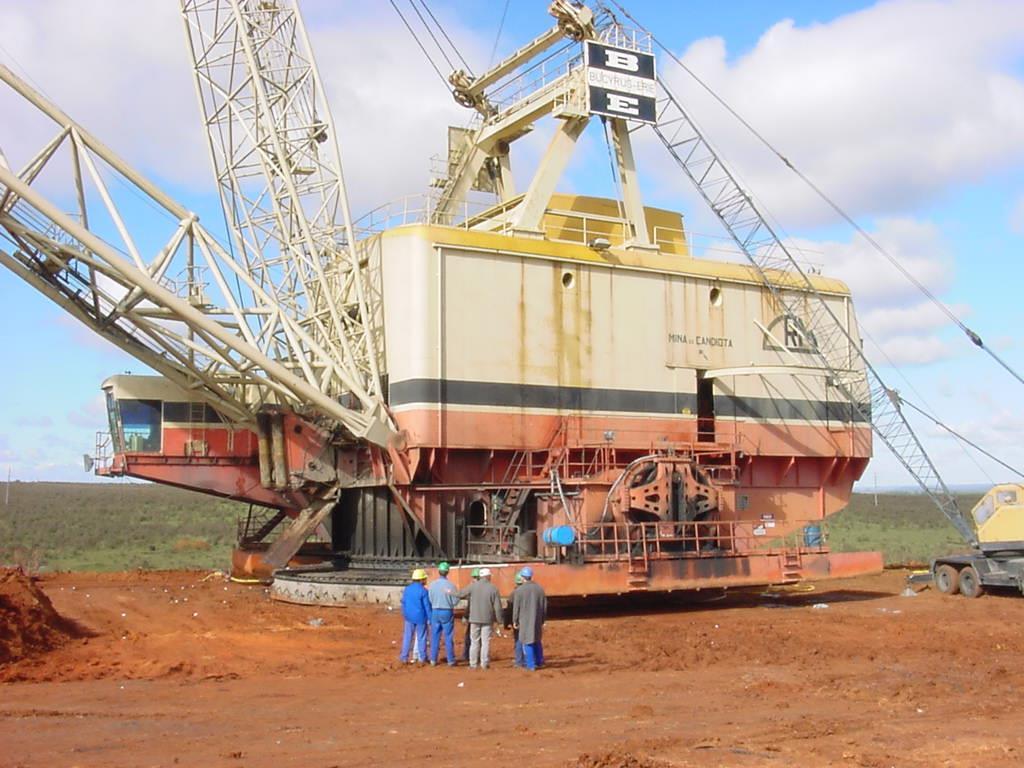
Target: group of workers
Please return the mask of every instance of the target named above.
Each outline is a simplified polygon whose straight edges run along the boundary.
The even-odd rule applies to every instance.
[[[438,565],[439,577],[427,587],[427,574],[423,568],[413,570],[411,583],[404,589],[401,602],[404,625],[402,644],[399,659],[403,663],[428,663],[433,667],[438,663],[441,639],[443,635],[448,666],[455,666],[458,662],[454,651],[455,609],[462,600],[467,600],[464,617],[467,625],[462,652],[462,661],[468,661],[470,669],[490,667],[490,643],[492,635],[503,626],[512,629],[514,640],[514,666],[533,671],[544,665],[542,628],[546,619],[547,601],[543,588],[533,580],[533,569],[526,565],[515,576],[515,587],[504,609],[497,587],[491,583],[491,570],[486,567],[472,569],[472,582],[459,590],[448,577],[451,569],[447,561]]]

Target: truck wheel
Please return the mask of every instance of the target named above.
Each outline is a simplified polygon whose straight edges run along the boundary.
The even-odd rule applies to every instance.
[[[958,571],[951,565],[947,564],[942,564],[935,569],[934,580],[937,588],[940,593],[950,595],[956,594],[960,589],[960,576]]]
[[[969,598],[976,598],[984,594],[984,590],[977,572],[973,566],[967,566],[959,573],[959,584],[961,594]]]

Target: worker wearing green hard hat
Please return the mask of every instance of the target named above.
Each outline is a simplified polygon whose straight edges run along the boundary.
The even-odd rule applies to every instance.
[[[430,630],[430,665],[436,667],[440,649],[440,639],[443,633],[445,645],[446,659],[449,666],[456,666],[454,648],[454,609],[458,602],[456,586],[448,579],[450,564],[443,560],[438,566],[439,577],[430,586],[428,592],[431,609]]]
[[[467,603],[465,612],[462,617],[462,622],[466,625],[461,660],[468,663],[470,656],[471,635],[470,626],[468,622],[469,608],[469,601],[467,597]],[[471,577],[474,581],[479,579],[480,575],[480,568],[472,568]]]

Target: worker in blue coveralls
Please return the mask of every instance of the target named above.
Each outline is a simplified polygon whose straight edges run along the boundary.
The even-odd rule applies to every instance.
[[[524,582],[514,590],[513,601],[513,626],[518,632],[518,637],[523,647],[525,669],[533,671],[544,664],[542,640],[542,627],[546,619],[546,596],[542,587],[533,581],[533,569],[527,565],[520,572]]]
[[[456,586],[447,578],[451,567],[448,562],[441,562],[438,567],[439,578],[431,584],[428,591],[431,611],[430,664],[436,666],[440,650],[440,639],[443,632],[447,664],[454,667],[457,663],[454,652],[454,609],[458,602]]]
[[[404,625],[402,646],[399,659],[403,664],[410,661],[409,653],[414,637],[416,646],[417,659],[421,665],[427,658],[426,640],[427,636],[427,627],[430,621],[431,609],[428,592],[425,586],[427,575],[423,569],[417,567],[412,574],[412,582],[403,589],[401,602]]]
[[[515,597],[516,592],[523,581],[522,573],[516,573],[514,580],[515,586],[509,597],[506,607],[504,624],[506,629],[512,629],[514,642],[514,667],[523,668],[525,664],[523,646],[519,636],[519,631],[514,626],[513,617]]]

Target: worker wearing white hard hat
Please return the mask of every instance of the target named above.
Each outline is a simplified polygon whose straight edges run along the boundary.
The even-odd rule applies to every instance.
[[[468,599],[468,618],[470,629],[470,646],[469,665],[471,669],[479,668],[486,669],[490,666],[490,639],[496,622],[500,622],[502,617],[502,608],[500,595],[497,589],[490,581],[491,573],[490,568],[482,567],[479,572],[479,579],[458,592],[459,599]]]

